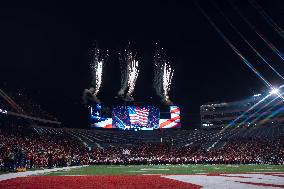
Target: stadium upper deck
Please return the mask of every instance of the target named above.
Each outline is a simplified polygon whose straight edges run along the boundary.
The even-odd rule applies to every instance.
[[[267,94],[257,94],[251,97],[239,101],[219,103],[209,103],[205,104],[200,107],[201,123],[202,128],[211,128],[231,126],[249,126],[261,124],[283,124],[284,122],[283,101],[276,93],[271,92]]]

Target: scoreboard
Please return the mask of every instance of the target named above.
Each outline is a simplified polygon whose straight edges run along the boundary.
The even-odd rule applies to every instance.
[[[100,104],[93,104],[90,108],[90,126],[96,128],[114,128],[122,130],[151,130],[165,128],[181,128],[180,121],[180,108],[174,105],[161,107],[157,107],[153,105],[114,105],[112,106]]]

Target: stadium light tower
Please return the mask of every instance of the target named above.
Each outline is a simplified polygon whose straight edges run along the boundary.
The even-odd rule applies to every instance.
[[[282,95],[284,94],[280,94],[280,88],[284,87],[282,86],[284,85],[280,86],[279,88],[272,87],[272,90],[268,93],[271,95],[277,95],[280,99],[281,97],[282,101],[284,101],[284,97]]]
[[[279,93],[279,89],[277,88],[272,88],[272,90],[268,93],[273,94],[278,94]]]

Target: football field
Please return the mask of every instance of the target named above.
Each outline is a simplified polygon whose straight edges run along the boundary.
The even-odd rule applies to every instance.
[[[68,171],[58,171],[49,173],[46,175],[51,175],[55,176],[64,175],[135,175],[156,174],[160,174],[164,175],[177,174],[181,175],[188,174],[201,174],[224,173],[236,173],[259,172],[284,172],[284,165],[126,165],[128,166],[122,165],[99,165],[93,166],[84,167],[76,169],[72,169]]]
[[[284,165],[126,165],[96,165],[90,166],[70,168],[51,170],[53,169],[29,171],[27,175],[27,173],[13,173],[14,177],[4,179],[0,179],[0,189],[21,188],[32,189],[55,188],[61,189],[90,188],[103,188],[107,189],[116,188],[187,188],[207,188],[211,189],[224,188],[230,188],[234,189],[241,188],[284,188]],[[4,173],[0,178],[5,176]]]

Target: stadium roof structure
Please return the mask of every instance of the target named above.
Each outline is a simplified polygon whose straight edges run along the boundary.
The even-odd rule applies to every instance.
[[[1,101],[0,102],[3,107],[1,107],[1,113],[26,119],[32,121],[37,121],[43,123],[48,123],[52,124],[61,125],[61,122],[60,122],[55,119],[45,118],[39,115],[37,116],[32,114],[32,113],[25,109],[20,105],[2,89],[0,89],[0,97]]]

